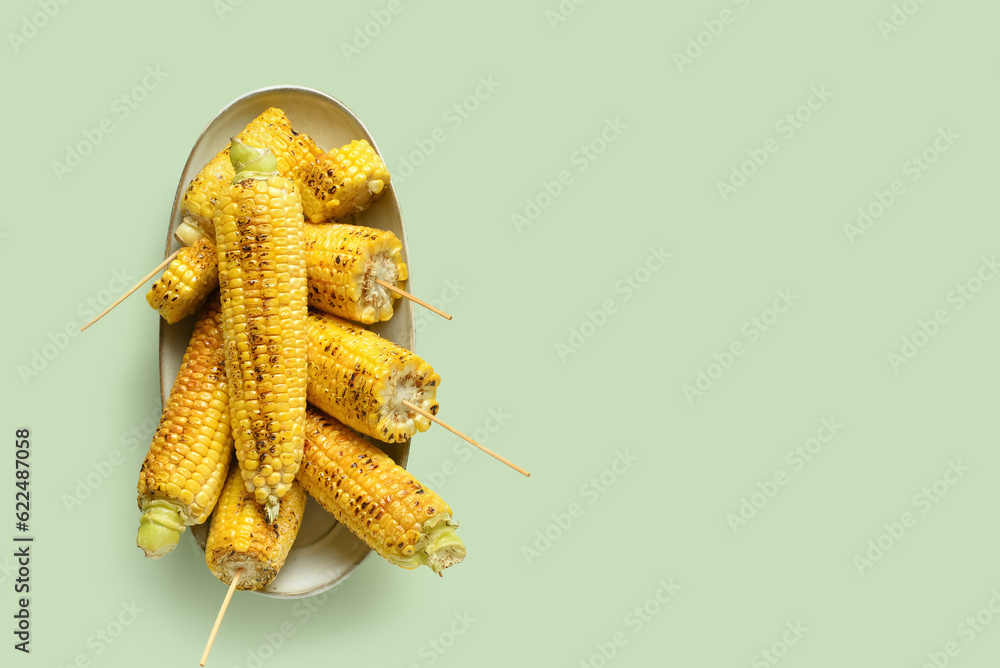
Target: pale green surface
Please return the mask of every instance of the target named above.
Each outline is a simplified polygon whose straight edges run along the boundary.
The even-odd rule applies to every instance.
[[[996,210],[998,6],[984,1],[930,2],[886,41],[876,23],[892,14],[892,2],[586,3],[553,32],[543,13],[552,3],[410,2],[349,65],[339,45],[388,3],[269,3],[247,0],[220,19],[210,3],[70,2],[19,51],[1,47],[8,163],[0,253],[6,296],[3,432],[32,427],[33,653],[27,658],[4,648],[4,665],[68,666],[79,653],[95,666],[195,666],[225,588],[209,574],[188,536],[170,556],[154,563],[135,548],[135,476],[158,413],[157,320],[139,294],[68,346],[26,387],[16,372],[44,344],[90,319],[89,298],[107,303],[162,257],[164,226],[188,149],[219,108],[252,88],[285,83],[308,85],[337,96],[366,122],[396,177],[406,175],[405,157],[434,136],[447,138],[397,189],[408,227],[414,292],[446,303],[454,322],[421,316],[416,347],[443,377],[441,416],[533,472],[527,480],[435,427],[413,442],[411,469],[450,501],[470,555],[442,579],[370,559],[333,594],[299,603],[237,594],[210,659],[215,667],[246,666],[268,632],[292,631],[265,666],[579,666],[601,644],[626,639],[609,666],[769,666],[758,651],[807,628],[780,666],[921,666],[954,640],[954,667],[991,666],[1000,651],[1000,619],[972,635],[962,621],[988,604],[998,586],[997,317],[1000,283],[990,281],[970,303],[948,294],[1000,250]],[[917,521],[880,561],[860,575],[852,559],[907,511]],[[853,246],[842,228],[897,179],[905,192]],[[736,21],[681,73],[672,55],[728,7]],[[689,404],[681,390],[736,341],[745,351],[702,397]],[[941,308],[947,321],[911,362],[894,371],[887,357]],[[779,150],[725,203],[715,183],[765,145]],[[50,165],[103,122],[113,129],[79,167],[59,180]],[[775,474],[787,483],[737,534],[725,519]],[[562,361],[556,348],[608,299],[616,310],[579,351]],[[510,218],[564,171],[563,194],[519,234]],[[960,137],[916,183],[903,165],[950,127]],[[806,101],[813,86],[833,94],[791,138],[779,119]],[[793,452],[833,417],[843,427],[801,471]],[[253,33],[272,41],[274,59],[239,59],[227,35]],[[573,154],[617,118],[627,126],[593,164]],[[555,514],[573,525],[529,565],[523,554]],[[936,505],[916,497],[959,460],[969,469]],[[798,298],[756,342],[752,318],[771,306],[780,291]],[[68,513],[63,500],[94,467],[110,473],[83,504]],[[651,247],[672,255],[627,302],[623,277],[656,260]],[[4,31],[15,30],[39,5],[19,0],[0,9]],[[499,84],[466,120],[447,110],[478,90]],[[154,88],[134,110],[116,101],[144,79]],[[669,602],[647,623],[629,613],[655,595]],[[130,625],[108,647],[93,634],[120,619]],[[621,474],[603,494],[587,482],[614,465]],[[9,475],[1,536],[10,545],[13,481]],[[0,610],[14,609],[11,577],[2,570]],[[453,630],[463,632],[441,656],[426,644]],[[149,140],[159,148],[155,162],[140,157]]]

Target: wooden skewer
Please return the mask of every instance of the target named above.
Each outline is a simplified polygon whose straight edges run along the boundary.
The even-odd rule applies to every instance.
[[[376,277],[375,282],[393,292],[426,308],[450,321],[452,320],[452,316],[436,308],[428,303],[401,289]]]
[[[235,590],[243,573],[243,569],[241,568],[236,571],[210,634],[209,638],[200,662],[199,666],[204,667],[224,615]]]
[[[530,473],[477,442],[468,436],[460,432],[437,418],[433,415],[423,410],[407,400],[403,399],[402,404],[422,415],[473,445],[489,455],[512,468],[527,477],[530,476]]]
[[[175,259],[180,250],[180,248],[163,261],[138,283],[113,303],[106,309],[85,325],[80,328],[80,332],[84,331],[103,317],[123,301],[144,284],[157,273],[162,270]]]

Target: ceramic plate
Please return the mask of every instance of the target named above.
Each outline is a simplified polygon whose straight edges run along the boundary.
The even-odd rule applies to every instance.
[[[194,145],[182,172],[169,221],[164,258],[179,247],[172,234],[181,221],[181,198],[190,180],[254,118],[269,107],[278,107],[285,111],[297,132],[308,134],[325,151],[356,139],[366,139],[381,156],[376,143],[359,119],[341,102],[319,91],[303,87],[283,86],[252,91],[229,104],[210,122]],[[298,536],[278,577],[260,593],[267,596],[287,598],[311,596],[331,588],[347,577],[368,555],[371,550],[310,498]],[[175,379],[194,324],[194,316],[173,326],[160,321],[160,347],[161,399],[167,398]],[[393,232],[402,241],[404,261],[410,269],[409,288],[412,292],[412,274],[402,217],[391,182],[384,195],[367,210],[345,221]],[[398,300],[394,306],[394,315],[389,321],[370,326],[373,331],[408,349],[413,350],[414,329],[411,305],[407,300]],[[409,448],[408,442],[378,445],[401,466],[405,466]],[[207,523],[191,528],[191,534],[203,551],[209,529]]]

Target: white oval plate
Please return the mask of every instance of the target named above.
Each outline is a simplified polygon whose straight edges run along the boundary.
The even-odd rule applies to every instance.
[[[317,90],[294,86],[281,86],[252,91],[228,104],[206,127],[192,149],[180,179],[173,205],[167,233],[166,257],[180,246],[171,235],[181,221],[181,198],[191,179],[251,121],[268,107],[278,107],[285,111],[297,132],[308,134],[324,151],[343,145],[354,139],[366,139],[381,156],[377,144],[359,119],[341,102]],[[259,593],[271,597],[296,598],[318,594],[340,583],[368,556],[370,549],[310,498],[307,503],[302,525],[285,563],[277,578]],[[160,357],[161,401],[169,395],[194,325],[193,316],[173,326],[160,321]],[[410,269],[412,290],[412,276],[403,220],[391,182],[386,193],[368,209],[347,222],[391,231],[402,241],[404,260]],[[368,328],[410,350],[413,350],[414,326],[411,304],[406,300],[397,300],[392,319]],[[379,447],[403,467],[406,462],[410,444],[406,442],[396,444],[378,443]],[[209,529],[207,523],[191,528],[191,533],[203,551]]]

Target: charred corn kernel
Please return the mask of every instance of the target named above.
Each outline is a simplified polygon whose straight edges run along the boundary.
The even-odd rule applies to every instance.
[[[221,314],[218,298],[211,298],[198,320],[153,440],[140,472],[137,489],[139,506],[142,511],[137,543],[147,557],[158,558],[173,550],[186,526],[203,523],[216,503],[230,462],[233,447],[230,433],[229,390],[225,375]]]
[[[408,278],[407,268],[402,259],[402,243],[392,232],[365,227],[341,224],[329,224],[315,225],[306,223],[305,230],[307,268],[310,306],[328,313],[367,324],[389,319],[393,314],[393,300],[398,297],[374,280],[378,279],[397,286]]]
[[[206,563],[213,574],[228,586],[239,569],[243,569],[237,588],[243,590],[257,590],[263,588],[273,580],[284,563],[301,523],[307,496],[300,485],[293,483],[283,498],[277,520],[269,523],[261,507],[246,489],[238,468],[234,466],[230,472],[217,505],[212,515],[206,547]]]
[[[206,238],[197,240],[193,245],[182,248],[160,277],[152,286],[146,296],[147,302],[170,324],[175,323],[195,312],[211,291],[218,287],[218,260],[215,245]]]
[[[366,140],[355,140],[348,144],[333,150],[315,160],[302,162],[293,174],[301,190],[305,217],[315,223],[341,220],[366,208],[381,196],[390,178],[388,171],[382,160]]]
[[[237,174],[233,182],[221,192],[216,227],[227,373],[230,386],[230,414],[236,453],[244,481],[258,503],[266,505],[269,519],[276,517],[279,501],[291,486],[301,458],[306,397],[306,338],[307,293],[305,258],[302,248],[302,219],[300,199],[292,182],[276,174],[275,160],[269,151],[257,151],[234,141],[230,149]]]
[[[435,415],[439,406],[435,398],[441,379],[424,360],[394,343],[360,327],[333,316],[311,312],[308,319],[308,401],[350,427],[385,442],[405,441],[418,431],[429,429],[430,421],[401,403],[406,400]]]
[[[463,560],[466,554],[465,546],[454,531],[458,524],[452,520],[452,511],[439,495],[425,487],[378,448],[340,422],[310,407],[306,419],[306,444],[298,478],[303,488],[339,521],[380,555],[395,565],[411,570],[425,564],[437,573]]]
[[[309,136],[295,132],[286,114],[279,108],[269,108],[252,121],[237,137],[242,143],[271,150],[277,162],[277,172],[283,176],[291,176],[294,169],[303,163],[316,161],[323,153]],[[189,185],[183,197],[182,206],[184,214],[193,218],[209,236],[213,236],[213,217],[222,189],[233,179],[234,173],[227,147],[218,153],[199,173]]]

